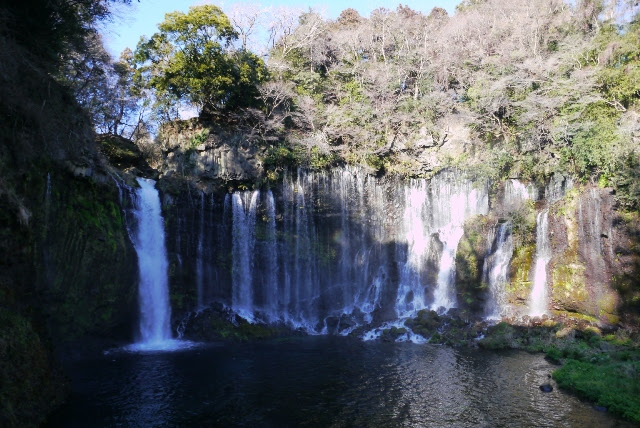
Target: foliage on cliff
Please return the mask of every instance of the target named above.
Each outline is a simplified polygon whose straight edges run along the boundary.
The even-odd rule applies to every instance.
[[[637,177],[640,142],[640,42],[640,27],[632,3],[583,1],[574,5],[558,0],[499,2],[490,0],[463,3],[453,17],[436,8],[428,16],[400,5],[396,10],[376,9],[367,19],[348,9],[335,21],[325,20],[312,12],[301,15],[299,25],[272,48],[268,64],[273,72],[272,85],[280,86],[290,99],[288,114],[313,137],[300,137],[301,142],[344,154],[345,159],[363,162],[367,154],[377,154],[391,172],[423,173],[449,165],[478,170],[492,177],[544,178],[558,171],[618,187],[621,202],[633,207],[636,190],[630,177]],[[615,12],[626,13],[627,23]]]
[[[138,84],[154,89],[156,100],[166,107],[186,98],[203,113],[252,105],[262,108],[265,119],[257,127],[270,131],[279,127],[283,136],[279,147],[299,146],[326,159],[364,165],[374,171],[423,177],[451,165],[495,178],[545,179],[557,171],[617,188],[619,202],[631,209],[637,207],[640,141],[640,28],[637,2],[622,0],[569,2],[562,0],[511,1],[486,0],[462,2],[452,17],[439,7],[426,14],[401,5],[395,10],[377,8],[367,18],[348,8],[335,20],[327,20],[314,11],[277,10],[265,21],[265,10],[252,3],[230,9],[228,16],[215,6],[196,6],[187,13],[168,13],[157,34],[139,44],[136,54]],[[261,20],[269,37],[267,66],[246,48],[254,45]],[[267,163],[277,166],[283,162],[271,155],[281,150],[275,144]]]

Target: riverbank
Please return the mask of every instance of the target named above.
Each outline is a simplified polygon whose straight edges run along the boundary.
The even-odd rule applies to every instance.
[[[599,409],[608,411],[636,423],[640,423],[640,338],[637,333],[621,328],[604,332],[593,326],[568,325],[548,320],[531,327],[515,326],[502,322],[488,329],[485,337],[478,342],[479,346],[488,349],[520,349],[532,352],[543,352],[548,360],[560,366],[551,374],[560,388],[570,391],[580,397],[590,401]]]

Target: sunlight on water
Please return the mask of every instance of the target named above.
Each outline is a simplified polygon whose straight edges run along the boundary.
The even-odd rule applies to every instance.
[[[431,307],[434,311],[442,307],[448,309],[456,306],[456,300],[454,292],[452,288],[455,278],[455,258],[459,242],[462,237],[464,232],[463,227],[452,224],[440,229],[440,238],[444,245],[440,261],[437,282],[437,286],[434,292],[434,300]]]
[[[473,182],[456,171],[443,171],[429,180],[415,179],[400,183],[390,183],[379,180],[356,168],[347,168],[330,171],[298,171],[286,173],[280,190],[234,191],[225,197],[223,232],[215,243],[217,252],[229,254],[231,267],[218,265],[215,277],[231,285],[223,298],[236,313],[251,322],[284,323],[311,333],[344,334],[359,326],[395,318],[402,320],[430,307],[448,309],[457,306],[455,287],[455,257],[465,221],[472,216],[488,213],[488,182]],[[214,296],[220,283],[211,279],[204,286],[203,295]],[[208,252],[199,248],[202,237],[196,236],[198,261]],[[203,234],[201,218],[199,233]]]
[[[173,339],[169,339],[167,340],[157,341],[136,343],[123,347],[122,349],[129,352],[145,353],[168,352],[187,350],[202,346],[202,344],[196,342]]]
[[[496,233],[490,235],[488,251],[483,264],[483,281],[488,285],[490,294],[487,302],[485,306],[485,320],[500,320],[506,305],[505,288],[509,281],[509,275],[510,261],[512,257],[514,249],[512,235],[512,226],[510,221],[498,224]]]
[[[547,311],[547,293],[547,265],[551,258],[551,250],[549,241],[548,224],[548,209],[539,213],[537,217],[536,246],[536,257],[533,284],[530,297],[530,316],[543,316]]]

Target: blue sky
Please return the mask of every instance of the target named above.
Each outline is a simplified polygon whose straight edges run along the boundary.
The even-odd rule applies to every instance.
[[[156,32],[158,23],[162,21],[166,13],[176,10],[188,11],[189,6],[202,3],[202,1],[194,0],[140,0],[139,2],[132,0],[131,6],[123,5],[116,6],[114,16],[111,22],[104,23],[100,29],[107,49],[113,57],[117,58],[122,50],[127,47],[134,49],[141,36],[149,36]],[[383,7],[394,9],[401,3],[414,9],[427,13],[435,6],[442,7],[452,14],[460,0],[392,0],[352,0],[348,1],[332,0],[321,0],[314,2],[307,0],[267,0],[260,2],[265,6],[276,6],[311,7],[325,10],[328,18],[336,18],[342,10],[350,7],[356,9],[362,16],[369,16],[370,12],[376,8]],[[224,10],[237,2],[232,0],[220,1],[212,1]]]

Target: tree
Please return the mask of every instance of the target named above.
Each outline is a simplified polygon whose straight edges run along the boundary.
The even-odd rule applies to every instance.
[[[261,23],[261,18],[266,11],[260,4],[254,3],[234,3],[231,8],[228,14],[232,26],[239,36],[241,44],[243,50],[247,50],[252,44],[251,36],[257,31]]]
[[[270,117],[274,110],[275,110],[282,105],[287,112],[289,110],[290,104],[294,94],[292,82],[281,80],[272,80],[260,85],[258,88],[265,110],[266,118]]]
[[[141,86],[153,89],[159,99],[173,100],[186,98],[194,105],[198,107],[201,115],[206,115],[224,109],[250,105],[256,101],[257,93],[256,85],[266,79],[267,73],[264,63],[259,57],[245,50],[235,51],[231,48],[231,42],[238,37],[230,21],[220,8],[212,5],[190,7],[189,13],[175,12],[165,15],[165,19],[158,27],[160,31],[148,39],[141,39],[135,53],[135,60],[137,64],[136,79]]]
[[[25,47],[41,61],[45,61],[57,66],[60,59],[71,47],[77,51],[81,51],[87,35],[95,32],[95,23],[110,17],[110,5],[117,2],[128,4],[131,0],[49,0],[44,2],[38,1],[15,1],[7,2],[8,8],[6,12],[2,17],[4,28],[16,42]]]
[[[341,26],[350,27],[354,27],[361,23],[363,19],[360,15],[355,9],[351,8],[347,8],[341,12],[336,22]]]

